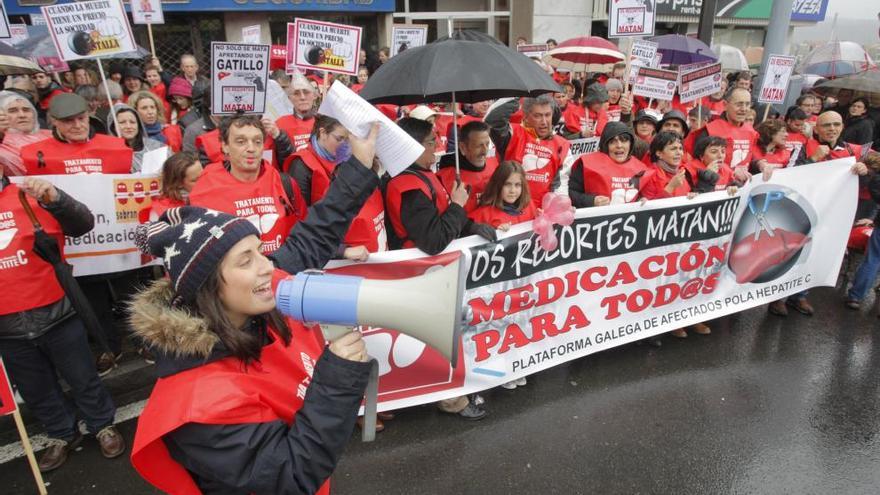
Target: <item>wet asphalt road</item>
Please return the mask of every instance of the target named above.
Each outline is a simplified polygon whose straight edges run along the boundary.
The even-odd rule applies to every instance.
[[[826,288],[811,293],[818,314],[810,319],[795,313],[782,320],[759,308],[711,323],[713,334],[680,340],[665,336],[662,349],[632,345],[584,358],[529,377],[528,386],[511,391],[500,389],[484,392],[491,415],[481,422],[467,422],[425,406],[400,411],[374,444],[362,444],[354,437],[334,476],[334,494],[532,494],[559,493],[632,494],[880,494],[880,330],[875,307],[857,313],[842,308],[840,293]],[[47,476],[50,493],[154,493],[139,479],[125,459],[109,461],[100,458],[93,438],[58,471]],[[0,466],[1,494],[35,493],[23,458]],[[133,420],[120,426],[127,439],[133,438]]]

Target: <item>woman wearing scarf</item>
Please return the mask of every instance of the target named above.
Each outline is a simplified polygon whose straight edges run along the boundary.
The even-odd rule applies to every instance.
[[[6,116],[9,127],[5,130],[5,134],[0,145],[0,164],[3,168],[3,176],[10,176],[26,175],[26,170],[21,157],[21,148],[25,146],[51,137],[51,131],[40,129],[36,110],[32,103],[24,96],[14,91],[1,91],[0,96],[0,109]]]
[[[124,139],[127,146],[133,150],[131,173],[141,173],[143,157],[146,152],[162,148],[166,144],[148,136],[143,124],[137,112],[130,106],[123,104],[115,104],[114,110],[119,128],[118,134],[112,116],[108,117],[107,126],[112,136],[118,136]]]
[[[713,191],[719,179],[719,174],[709,169],[699,170],[698,175],[698,183],[693,186],[688,182],[687,169],[682,162],[684,155],[682,138],[677,132],[660,131],[651,143],[650,154],[652,161],[652,167],[639,179],[639,189],[641,197],[645,199],[656,199],[683,196],[693,197],[699,192],[706,192]],[[703,323],[697,323],[691,327],[696,334],[707,335],[711,333],[711,328]],[[686,338],[688,334],[685,328],[679,328],[668,333],[678,338]]]
[[[154,94],[148,91],[140,91],[130,95],[128,102],[137,112],[140,118],[148,137],[156,140],[170,147],[173,152],[179,152],[182,148],[182,133],[179,126],[164,124],[165,120],[163,104]]]
[[[291,155],[283,164],[282,169],[296,180],[304,200],[309,207],[324,198],[335,176],[336,165],[351,157],[351,149],[348,142],[348,131],[334,118],[318,114],[309,142],[308,146]],[[384,205],[380,190],[375,190],[353,221],[336,256],[352,260],[365,261],[371,252],[384,251],[388,249],[384,226]]]

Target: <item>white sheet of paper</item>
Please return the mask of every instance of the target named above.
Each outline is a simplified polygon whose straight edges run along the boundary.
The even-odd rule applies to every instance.
[[[275,81],[270,78],[266,87],[267,91],[265,111],[263,115],[265,118],[269,118],[276,122],[281,117],[293,114],[293,105],[285,93],[283,88]]]
[[[357,136],[363,138],[368,135],[373,122],[377,121],[381,124],[376,145],[376,154],[388,173],[393,177],[412,165],[415,161],[424,151],[424,147],[405,132],[376,108],[337,80],[332,85],[320,107],[319,113],[335,118],[341,122],[344,127]]]
[[[269,162],[272,162],[273,158],[273,151],[271,150],[263,150],[262,155],[262,159]]]
[[[168,157],[170,148],[166,146],[150,151],[146,152],[143,156],[141,168],[141,174],[161,174],[163,169],[164,164]]]

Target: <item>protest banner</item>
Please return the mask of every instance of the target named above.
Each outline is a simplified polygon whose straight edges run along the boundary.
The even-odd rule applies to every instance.
[[[722,72],[722,68],[720,63],[716,63],[711,65],[697,64],[679,66],[679,73],[678,88],[681,103],[687,103],[718,92],[721,88]]]
[[[596,137],[575,139],[570,141],[569,156],[576,160],[581,155],[598,151],[600,137]]]
[[[526,44],[524,45],[520,45],[516,47],[517,51],[528,57],[533,58],[537,58],[541,59],[548,50],[548,44]]]
[[[516,225],[495,244],[475,237],[457,240],[443,253],[432,258],[414,249],[372,254],[368,262],[331,267],[331,273],[390,279],[418,276],[434,265],[462,259],[467,284],[461,301],[464,320],[458,364],[453,368],[436,350],[391,329],[363,328],[367,351],[380,362],[379,410],[392,410],[477,392],[593,353],[766,304],[812,287],[835,285],[851,225],[838,220],[855,214],[858,180],[849,170],[855,160],[850,158],[776,171],[768,184],[756,177],[733,197],[725,191],[649,202],[643,206],[628,204],[578,210],[573,225],[556,229],[560,245],[548,253],[539,248],[530,222]]]
[[[144,24],[148,25],[155,24],[164,24],[164,15],[161,3],[161,0],[131,0],[130,4],[131,8],[133,24]]]
[[[311,69],[357,76],[362,28],[353,26],[297,18],[294,23],[288,23],[287,56],[287,72],[292,73],[298,69]]]
[[[216,115],[227,115],[241,113],[261,114],[265,111],[266,91],[266,81],[268,81],[269,55],[269,45],[211,42],[212,53],[211,64],[213,72],[212,85],[212,113]]]
[[[777,55],[769,55],[767,65],[758,98],[758,102],[762,103],[777,104],[784,103],[790,78],[796,63],[796,57]]]
[[[47,25],[47,23],[45,17],[41,14],[31,14],[30,13],[31,25],[36,26]]]
[[[634,83],[639,67],[652,67],[657,68],[654,62],[658,47],[657,43],[645,40],[634,40],[630,52],[630,65],[629,80],[630,84]]]
[[[247,26],[242,28],[242,42],[249,44],[259,44],[261,40],[261,25],[253,25],[251,26]]]
[[[422,46],[427,43],[427,35],[428,25],[405,24],[403,25],[392,25],[392,42],[390,48],[391,52],[390,55],[394,56],[407,49]]]
[[[10,30],[10,26],[5,5],[0,1],[0,39],[7,39],[12,37]]]
[[[635,95],[660,100],[671,101],[675,93],[678,77],[678,72],[676,71],[644,67],[640,67],[637,72],[636,79],[633,85],[632,92]]]
[[[142,254],[135,245],[135,230],[140,221],[144,220],[154,198],[160,194],[161,178],[157,175],[123,174],[79,174],[75,175],[47,175],[39,177],[50,182],[87,206],[95,217],[95,228],[81,237],[65,237],[64,252],[68,262],[73,266],[73,275],[78,276],[118,272],[139,268],[156,262]],[[12,183],[21,183],[25,177],[9,177]]]
[[[657,0],[613,0],[608,3],[610,8],[608,26],[608,38],[612,38],[636,36],[654,36],[656,16],[655,18]]]
[[[61,59],[68,61],[105,56],[134,51],[137,47],[121,0],[98,0],[94,1],[67,3],[41,7],[58,53]]]

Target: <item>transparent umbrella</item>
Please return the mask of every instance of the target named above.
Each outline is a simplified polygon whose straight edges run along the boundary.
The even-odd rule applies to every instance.
[[[830,79],[862,72],[878,67],[862,46],[857,43],[848,41],[834,41],[825,44],[815,49],[806,56],[798,68],[798,72],[805,74],[814,74]]]
[[[737,48],[730,45],[722,44],[716,44],[711,47],[712,51],[717,54],[722,65],[722,70],[729,71],[745,71],[750,69],[745,54]]]

